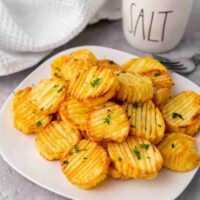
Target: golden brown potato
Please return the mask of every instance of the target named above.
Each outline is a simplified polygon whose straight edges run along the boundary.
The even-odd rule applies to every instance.
[[[12,105],[12,110],[14,114],[14,124],[15,128],[16,128],[25,134],[30,134],[38,132],[40,129],[46,127],[51,121],[52,117],[47,115],[42,114],[39,112],[34,108],[33,107],[27,99],[27,95],[30,93],[31,89],[31,87],[27,87],[27,88],[20,90],[16,92],[13,98]]]
[[[162,112],[164,118],[166,122],[166,127],[168,132],[180,132],[185,133],[189,135],[193,135],[198,132],[198,130],[200,126],[200,97],[197,93],[190,91],[184,91],[186,92],[181,92],[175,96],[170,99],[167,104],[163,107]]]
[[[87,127],[89,138],[95,141],[101,142],[102,141],[113,141],[122,142],[128,136],[129,130],[129,122],[125,113],[125,112],[122,107],[112,102],[108,102],[98,107],[93,111],[89,114],[89,117],[87,123]]]
[[[74,125],[69,122],[57,121],[53,121],[52,123],[43,130],[40,131],[35,140],[35,145],[41,156],[48,160],[57,160],[61,158],[64,152],[69,152],[71,148],[79,142],[80,138],[80,134],[79,132]]]
[[[121,71],[122,69],[119,65],[114,62],[114,61],[106,59],[101,59],[103,60],[97,60],[97,66],[102,67],[108,68],[114,71]]]
[[[164,165],[165,167],[174,171],[180,171],[182,172],[189,171],[199,166],[200,162],[200,158],[197,151],[195,147],[195,138],[192,137],[182,133],[169,133],[171,134],[167,134],[163,141],[159,144],[158,148],[164,160]]]
[[[53,61],[51,65],[52,77],[54,79],[63,79],[64,74],[63,73],[63,69],[67,64],[70,60],[72,60],[76,58],[86,59],[90,61],[90,63],[92,63],[96,64],[96,58],[92,52],[86,49],[80,49],[68,54],[64,55],[57,58]]]
[[[27,98],[36,109],[42,113],[47,114],[51,114],[57,112],[59,108],[60,104],[64,99],[66,94],[66,89],[64,85],[64,82],[58,80],[48,79],[44,79],[46,80],[42,80],[36,85],[35,85],[29,94]]]
[[[100,67],[93,67],[89,70],[85,70],[84,72],[76,72],[70,81],[70,82],[68,90],[69,95],[83,102],[85,101],[86,103],[99,98],[105,102],[114,96],[119,85],[117,80],[112,70],[106,68]]]
[[[98,184],[102,182],[107,176],[109,167],[109,162],[110,164],[109,158],[105,150],[99,145],[95,142],[94,142],[87,140],[82,140],[78,145],[74,146],[73,150],[72,150],[64,156],[61,162],[62,171],[70,182],[75,185],[82,188],[88,189],[94,187]]]
[[[143,102],[152,98],[153,96],[153,88],[151,80],[149,78],[140,76],[140,75],[124,71],[120,71],[122,72],[115,72],[117,78],[120,84],[120,87],[116,96],[116,99],[122,101],[130,103],[141,102]]]
[[[146,179],[150,178],[154,178],[160,170],[162,166],[163,162],[163,160],[161,155],[157,148],[153,145],[147,140],[140,138],[129,136],[125,141],[121,143],[111,142],[108,145],[108,151],[111,161],[113,162],[115,167],[120,173],[126,177],[131,178],[144,178]]]
[[[112,178],[117,179],[124,179],[125,180],[130,178],[126,176],[125,176],[118,171],[115,167],[113,163],[111,163],[109,169],[109,174]]]
[[[154,95],[153,99],[154,103],[158,106],[161,106],[166,103],[170,95],[170,93],[172,86],[172,80],[166,68],[160,63],[156,60],[150,57],[144,57],[142,58],[132,59],[128,61],[124,64],[122,68],[125,70],[135,73],[139,73],[141,75],[148,77],[152,80],[154,91]]]
[[[90,107],[73,98],[69,98],[61,104],[59,112],[61,117],[63,121],[69,120],[70,121],[75,125],[82,131],[86,131],[86,124],[88,117],[89,112],[92,111],[91,105]]]
[[[136,103],[130,104],[126,103],[125,102],[123,106],[126,112],[128,118],[130,122],[130,133],[138,137],[141,137],[148,140],[152,143],[154,144],[158,144],[162,139],[164,137],[165,127],[164,119],[163,119],[162,115],[157,107],[153,104],[151,100],[150,100],[143,103]]]

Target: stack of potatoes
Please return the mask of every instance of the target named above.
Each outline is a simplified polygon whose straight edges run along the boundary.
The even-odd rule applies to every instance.
[[[125,63],[122,67],[110,60],[98,60],[93,53],[84,48],[67,55],[62,56],[53,61],[51,68],[52,72],[52,78],[41,81],[33,87],[28,87],[16,92],[13,98],[12,108],[14,115],[14,125],[17,129],[26,134],[36,133],[35,146],[41,156],[48,160],[60,160],[63,173],[72,184],[82,188],[92,188],[106,179],[108,175],[120,179],[132,179],[141,178],[148,179],[155,178],[163,166],[175,171],[190,171],[199,165],[199,156],[195,147],[195,140],[192,136],[199,131],[200,123],[200,96],[193,91],[184,91],[170,98],[172,80],[166,68],[158,62],[150,57],[132,59]]]

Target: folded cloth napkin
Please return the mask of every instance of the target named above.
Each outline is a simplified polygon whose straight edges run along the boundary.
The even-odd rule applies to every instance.
[[[43,58],[53,49],[67,42],[81,32],[94,17],[97,12],[104,4],[107,0],[36,0],[32,1],[26,0],[0,0],[0,76],[10,74],[31,67]]]

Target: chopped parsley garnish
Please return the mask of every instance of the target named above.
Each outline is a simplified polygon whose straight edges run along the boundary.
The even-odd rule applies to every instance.
[[[76,153],[79,152],[79,149],[77,145],[75,145],[74,148],[74,150]]]
[[[147,157],[148,159],[152,159],[148,156]]]
[[[35,114],[37,112],[34,111],[31,113]]]
[[[53,88],[59,87],[58,86],[58,85],[54,85]]]
[[[74,154],[74,152],[69,152],[68,154],[71,156],[75,155]]]
[[[133,103],[132,106],[133,108],[137,109],[139,107],[138,103]]]
[[[34,124],[38,127],[40,127],[42,124],[42,122],[40,121],[38,121]]]
[[[104,118],[104,123],[110,124],[110,119],[111,118],[108,117]]]
[[[91,86],[94,87],[99,84],[100,78],[96,78],[96,79],[92,81],[94,82],[91,82]]]
[[[120,157],[118,157],[118,161],[122,161],[122,158]]]
[[[57,74],[59,73],[54,73],[54,76],[58,78],[60,78],[62,77]]]
[[[175,148],[175,144],[173,142],[171,146],[173,148]]]
[[[163,127],[159,124],[157,124],[158,127]]]
[[[172,114],[172,118],[174,119],[178,117],[183,120],[184,120],[181,114],[175,112],[173,113]]]
[[[85,160],[88,158],[86,157],[82,158]]]
[[[57,91],[58,93],[62,91],[62,88],[61,88]]]
[[[107,112],[111,112],[111,113],[113,112],[109,109],[108,108]]]
[[[161,72],[159,71],[157,72],[155,72],[154,76],[160,76],[161,74]]]
[[[141,146],[139,147],[146,149],[148,149],[150,145],[148,144],[143,143],[139,145]]]
[[[126,73],[126,71],[122,71],[119,73]]]
[[[78,60],[79,59],[75,58],[74,57],[73,62],[77,62]]]
[[[136,126],[131,124],[131,128],[136,128]]]
[[[135,148],[137,147],[133,148],[133,152],[136,156],[138,159],[139,161],[141,159],[141,155],[140,152]]]
[[[63,163],[64,164],[69,164],[68,160],[64,160]]]

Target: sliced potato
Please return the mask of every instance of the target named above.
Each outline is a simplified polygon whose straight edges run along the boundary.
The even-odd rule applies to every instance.
[[[63,121],[69,120],[70,121],[75,125],[82,131],[86,131],[86,123],[88,119],[89,112],[92,111],[92,108],[88,106],[87,106],[79,101],[73,98],[69,98],[61,104],[60,108],[59,113]]]
[[[49,114],[57,112],[59,108],[60,104],[64,99],[66,94],[66,89],[64,85],[64,82],[58,80],[48,79],[44,79],[46,80],[42,80],[36,85],[35,85],[31,91],[28,96],[28,99],[35,108],[42,113],[47,114]]]
[[[182,172],[189,171],[199,166],[200,162],[200,158],[197,151],[195,147],[195,138],[192,137],[182,133],[171,133],[167,135],[166,136],[163,141],[159,144],[158,148],[164,160],[164,165],[165,167],[174,171],[180,171]]]
[[[43,130],[40,131],[35,140],[35,145],[41,156],[48,160],[57,160],[61,158],[64,152],[69,152],[71,148],[79,142],[80,138],[80,134],[79,132],[74,125],[69,122],[57,121],[53,121],[52,123]]]
[[[114,164],[111,163],[110,167],[109,168],[109,174],[112,178],[117,179],[124,179],[125,180],[130,178],[126,176],[125,176],[118,171],[115,167]]]
[[[112,98],[115,94],[115,93],[118,88],[118,82],[112,70],[106,68],[100,67],[93,67],[89,70],[85,70],[84,72],[76,72],[75,74],[70,81],[68,91],[71,96],[81,101],[89,101],[94,100],[98,98],[103,98],[105,102],[106,101],[109,100],[105,98],[106,96],[110,98]]]
[[[162,115],[157,107],[153,104],[151,100],[150,100],[143,103],[134,103],[132,104],[124,103],[123,107],[126,110],[127,116],[130,122],[130,133],[138,137],[141,137],[148,140],[152,143],[154,144],[158,144],[162,139],[164,137],[165,127],[164,119],[163,119]]]
[[[87,127],[89,138],[95,141],[101,142],[102,141],[113,141],[122,142],[128,136],[129,130],[129,122],[125,113],[125,112],[122,107],[112,102],[108,102],[98,107],[93,111],[89,114],[89,117],[87,123]]]
[[[126,101],[124,102],[132,103],[139,102],[143,102],[152,98],[153,96],[153,86],[151,81],[149,78],[140,76],[140,75],[124,71],[120,71],[122,72],[115,72],[117,78],[120,84],[120,87],[116,96],[117,100]]]
[[[170,93],[172,86],[172,80],[167,70],[164,65],[163,65],[156,60],[150,57],[144,57],[142,58],[132,59],[128,61],[124,64],[122,68],[127,71],[135,73],[139,73],[141,75],[148,77],[152,80],[154,91],[154,95],[153,99],[154,103],[158,106],[161,106],[166,103],[170,95]]]
[[[114,71],[121,71],[122,69],[119,65],[114,62],[114,61],[106,59],[101,59],[103,60],[97,60],[97,66],[102,67],[108,68]]]
[[[14,97],[13,96],[12,106],[12,110],[14,113],[14,124],[15,128],[16,128],[25,134],[30,134],[38,132],[40,129],[45,127],[51,122],[52,116],[49,116],[41,113],[36,110],[30,103],[27,99],[27,95],[32,91],[31,87],[27,87],[27,88],[17,91]]]
[[[198,132],[198,130],[200,126],[200,97],[197,93],[190,91],[184,91],[186,92],[181,92],[175,96],[170,99],[167,104],[163,107],[162,112],[164,118],[166,122],[166,127],[168,132],[180,132],[185,133],[189,135],[193,135]]]
[[[63,158],[61,163],[62,169],[63,172],[69,181],[73,184],[79,187],[87,189],[94,187],[98,184],[102,182],[107,176],[109,167],[109,162],[110,164],[109,158],[105,150],[99,145],[95,142],[94,142],[87,140],[82,140],[76,147],[75,145],[72,151],[71,149],[71,152],[66,154]]]
[[[125,141],[121,143],[111,142],[108,145],[108,150],[111,161],[113,162],[115,167],[120,173],[126,177],[133,178],[143,178],[147,179],[150,178],[154,178],[160,170],[162,166],[163,162],[163,160],[160,153],[157,148],[153,145],[147,140],[140,138],[129,136]]]

